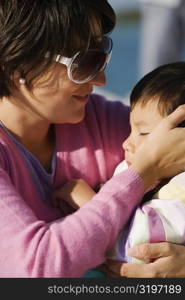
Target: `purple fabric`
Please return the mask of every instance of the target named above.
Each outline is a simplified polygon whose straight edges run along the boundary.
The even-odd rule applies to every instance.
[[[160,217],[158,213],[152,208],[146,205],[146,206],[143,207],[143,209],[148,215],[149,230],[150,234],[149,233],[150,238],[150,242],[152,243],[166,241],[166,237],[164,227]]]
[[[4,125],[0,120],[0,127],[7,133],[10,138],[15,144],[21,153],[23,158],[24,159],[28,169],[33,182],[40,196],[43,201],[48,201],[51,195],[53,189],[53,185],[54,177],[56,169],[56,151],[54,151],[52,159],[51,168],[51,172],[49,173],[46,171],[37,158],[20,143],[11,133]]]

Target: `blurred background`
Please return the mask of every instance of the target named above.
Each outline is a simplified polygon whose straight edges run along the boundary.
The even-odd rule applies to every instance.
[[[111,35],[114,43],[112,57],[109,65],[106,70],[107,84],[102,88],[96,88],[95,92],[103,94],[111,100],[120,99],[129,104],[129,95],[131,90],[139,79],[145,74],[154,68],[161,64],[179,60],[185,58],[184,41],[180,34],[185,37],[185,22],[182,22],[185,18],[185,9],[180,8],[181,18],[181,25],[177,19],[177,7],[181,1],[185,4],[185,0],[109,0],[109,2],[115,10],[117,15],[117,23],[115,28]],[[167,28],[166,24],[172,22],[171,23],[168,29],[172,40],[172,30],[170,27],[174,28],[174,38],[178,37],[180,41],[170,41],[171,43],[167,43],[168,33],[161,30],[163,26],[167,32]],[[155,48],[158,47],[165,48],[164,57],[162,58],[160,63],[155,61],[159,58],[154,58],[155,54]],[[173,50],[177,52],[172,45],[176,45],[176,43],[179,52],[172,55],[168,51],[172,52]],[[157,38],[165,41],[165,46],[157,44]],[[147,5],[147,11],[143,10],[143,6]],[[148,66],[144,66],[145,59],[148,63]],[[176,12],[175,19],[172,13]],[[152,66],[152,54],[154,62]],[[178,26],[182,27],[175,31]],[[162,35],[164,33],[166,41]]]

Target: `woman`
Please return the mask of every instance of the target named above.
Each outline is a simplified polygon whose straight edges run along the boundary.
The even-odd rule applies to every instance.
[[[185,150],[185,143],[183,139],[185,129],[174,127],[185,118],[183,107],[165,119],[151,135],[146,142],[136,153],[132,169],[123,172],[106,183],[99,193],[83,208],[71,214],[65,212],[70,208],[65,204],[62,212],[52,206],[50,200],[53,191],[61,187],[69,180],[76,178],[83,178],[94,188],[111,177],[115,166],[124,158],[120,146],[129,133],[129,108],[117,102],[109,102],[96,95],[90,95],[94,85],[102,86],[105,82],[104,69],[110,58],[112,47],[112,41],[107,35],[114,27],[115,15],[106,0],[74,0],[63,1],[57,0],[5,0],[0,3],[1,40],[0,45],[0,81],[0,118],[1,122],[0,131],[0,204],[1,210],[0,223],[1,227],[0,236],[0,277],[81,277],[87,270],[104,262],[106,252],[113,244],[119,231],[126,223],[137,204],[140,202],[145,191],[152,183],[161,178],[173,175],[181,171],[185,161],[183,154]],[[160,135],[164,136],[159,146],[158,140]],[[151,151],[151,143],[155,144]],[[179,262],[182,256],[178,256]],[[170,147],[171,151],[166,150]]]

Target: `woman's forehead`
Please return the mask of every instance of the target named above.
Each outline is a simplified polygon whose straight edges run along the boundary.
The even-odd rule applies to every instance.
[[[90,19],[89,25],[90,24],[91,35],[94,36],[101,36],[102,34],[102,27],[101,20],[98,18],[94,16],[93,15]]]
[[[97,48],[98,45],[101,44],[101,43],[103,39],[103,35],[98,32],[97,34],[91,35],[90,34],[89,38],[83,39],[80,37],[76,36],[74,37],[72,45],[68,47],[69,50],[67,54],[70,52],[73,55],[78,52],[81,51],[85,51],[89,48]]]
[[[95,9],[93,4],[90,9],[88,9],[82,13],[85,13],[80,15],[79,14],[79,18],[76,24],[72,18],[68,20],[68,26],[65,32],[64,36],[61,31],[61,42],[58,43],[57,52],[63,56],[70,57],[74,56],[77,52],[82,51],[87,51],[88,48],[97,48],[99,42],[101,42],[103,36],[109,32],[113,27],[114,19],[110,12],[106,11],[107,7],[102,5],[101,9]]]
[[[101,42],[103,34],[102,29],[101,23],[99,19],[94,16],[92,16],[89,21],[89,34],[87,39],[86,40],[82,38],[81,43],[83,48],[88,48],[90,44],[96,43],[97,42]]]

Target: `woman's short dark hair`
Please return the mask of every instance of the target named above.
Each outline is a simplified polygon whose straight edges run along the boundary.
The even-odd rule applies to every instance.
[[[169,114],[173,111],[180,105],[185,103],[185,62],[177,62],[161,66],[144,76],[136,85],[132,91],[130,98],[131,108],[132,110],[137,103],[144,105],[150,101],[158,101],[158,108],[161,115],[165,116]]]
[[[10,96],[15,85],[12,79],[15,71],[19,72],[21,77],[26,77],[27,86],[31,88],[32,81],[44,72],[48,68],[56,54],[60,54],[69,57],[73,56],[77,51],[87,49],[95,36],[97,25],[99,28],[99,34],[103,35],[107,34],[114,28],[115,22],[115,14],[112,8],[106,0],[1,0],[0,3],[0,98],[4,96]],[[50,57],[44,58],[48,52]]]

